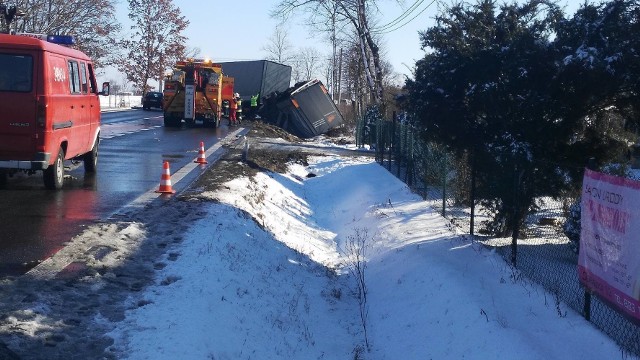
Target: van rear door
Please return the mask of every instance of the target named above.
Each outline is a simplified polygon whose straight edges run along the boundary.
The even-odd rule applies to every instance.
[[[34,66],[38,61],[39,52],[33,51],[4,49],[0,45],[0,160],[18,160],[33,159],[36,147],[36,95],[37,73]]]

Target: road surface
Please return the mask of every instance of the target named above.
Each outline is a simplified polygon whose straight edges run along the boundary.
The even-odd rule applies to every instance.
[[[164,161],[169,161],[172,175],[188,165],[196,168],[188,173],[181,175],[179,180],[172,180],[173,189],[180,192],[203,171],[205,167],[194,163],[202,141],[208,150],[219,147],[219,141],[230,133],[225,122],[219,129],[197,128],[163,128],[162,111],[145,111],[138,109],[125,111],[103,113],[97,174],[85,176],[83,164],[65,163],[67,169],[63,189],[59,191],[45,190],[41,172],[29,176],[22,174],[9,178],[7,188],[0,191],[0,230],[2,234],[0,244],[0,277],[24,273],[60,249],[87,225],[110,216],[126,205],[159,187]]]

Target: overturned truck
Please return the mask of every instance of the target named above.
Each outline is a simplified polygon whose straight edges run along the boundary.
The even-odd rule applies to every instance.
[[[339,126],[344,122],[341,114],[335,104],[330,98],[324,85],[318,79],[298,84],[281,93],[273,93],[265,98],[259,114],[266,122],[271,123],[301,138],[310,138],[325,133],[331,129]]]
[[[249,106],[251,96],[256,95],[263,97],[274,92],[284,92],[290,85],[292,68],[290,66],[266,60],[254,60],[252,61],[245,61],[223,62],[220,63],[226,76],[234,77],[234,92],[239,93],[245,107]]]

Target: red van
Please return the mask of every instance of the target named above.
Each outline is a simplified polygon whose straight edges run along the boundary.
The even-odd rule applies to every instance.
[[[80,51],[44,40],[24,35],[0,34],[0,187],[6,185],[7,177],[21,171],[31,174],[42,169],[45,188],[61,189],[64,176],[64,161],[70,159],[83,160],[86,173],[96,172],[100,129],[100,111],[99,94],[108,94],[108,83],[104,84],[104,91],[98,92],[92,60]]]

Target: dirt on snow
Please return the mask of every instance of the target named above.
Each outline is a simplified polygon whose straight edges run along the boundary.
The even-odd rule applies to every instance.
[[[247,148],[241,139],[233,143],[219,161],[215,163],[184,192],[175,196],[161,197],[139,209],[131,209],[93,225],[70,241],[76,250],[72,255],[56,254],[53,258],[70,264],[61,272],[42,276],[29,274],[18,277],[0,278],[0,359],[117,359],[117,355],[108,350],[114,341],[106,335],[116,323],[124,319],[127,308],[145,306],[144,299],[131,303],[146,287],[154,284],[154,273],[179,257],[178,248],[189,225],[205,216],[203,205],[212,199],[200,196],[201,192],[217,191],[230,179],[240,176],[251,176],[261,171],[284,172],[288,163],[306,164],[308,155],[321,155],[333,150],[313,146],[279,128],[257,121],[242,125],[250,130],[246,133]],[[345,142],[339,131],[327,135],[339,143]]]

